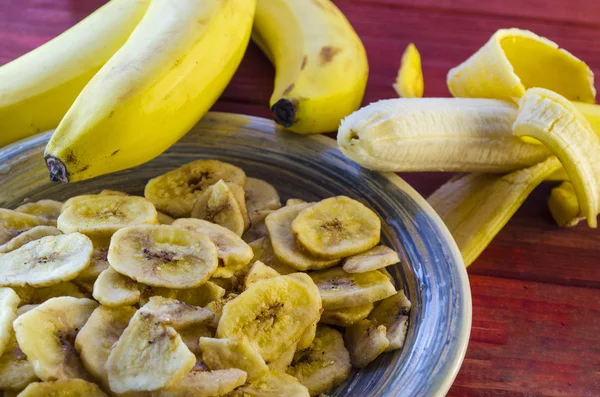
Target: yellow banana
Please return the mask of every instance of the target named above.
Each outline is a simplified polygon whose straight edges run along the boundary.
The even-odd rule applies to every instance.
[[[593,84],[594,78],[592,71],[585,63],[565,50],[559,48],[557,44],[530,31],[517,29],[499,29],[481,49],[460,65],[450,70],[447,77],[448,88],[454,97],[491,98],[509,100],[521,98],[527,88],[540,87],[557,92],[569,100],[590,103],[594,103],[596,91]]]
[[[298,133],[322,133],[336,130],[341,119],[359,107],[364,94],[368,73],[368,64],[365,50],[361,41],[348,21],[337,7],[329,0],[300,1],[296,0],[258,0],[252,38],[267,55],[274,64],[276,71],[274,90],[270,100],[270,105],[276,122]]]
[[[178,140],[199,120],[218,98],[240,63],[249,39],[256,0],[152,0],[146,13],[125,44],[102,68],[83,90],[56,130],[47,146],[45,156],[51,179],[55,181],[73,182],[132,167],[156,157]]]
[[[468,174],[451,180],[442,186],[428,198],[428,202],[440,216],[453,236],[460,250],[467,268],[476,259],[508,221],[529,195],[545,178],[562,166],[556,157],[552,156],[544,161],[531,167],[502,176],[487,174]]]
[[[0,68],[0,147],[42,131],[55,128],[85,85],[124,43],[142,17],[148,6],[150,0],[112,0],[79,23],[47,43]]]
[[[519,103],[519,111],[514,126],[514,131],[517,136],[534,138],[542,143],[554,154],[559,158],[572,184],[578,199],[581,215],[586,218],[590,227],[596,227],[597,223],[596,217],[600,210],[600,137],[595,133],[587,120],[570,101],[555,92],[541,88],[533,88],[526,91]]]
[[[542,145],[524,142],[513,134],[512,126],[517,114],[517,109],[512,103],[490,99],[428,98],[408,99],[401,98],[380,101],[369,105],[355,112],[343,120],[338,132],[338,145],[344,154],[366,168],[382,171],[447,171],[470,172],[508,172],[537,164],[552,154]]]
[[[557,224],[562,227],[571,227],[576,225],[585,218],[580,216],[580,208],[576,193],[571,182],[565,181],[560,185],[552,189],[548,202],[548,206],[553,217]]]
[[[420,98],[423,96],[424,86],[423,75],[421,65],[421,57],[415,45],[412,42],[406,49],[402,57],[401,64],[394,87],[399,97],[408,98]]]

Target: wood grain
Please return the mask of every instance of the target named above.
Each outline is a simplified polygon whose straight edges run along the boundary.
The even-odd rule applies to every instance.
[[[564,230],[554,226],[545,203],[551,186],[546,184],[536,190],[483,254],[469,269],[473,298],[473,327],[471,340],[464,364],[449,395],[455,397],[547,397],[600,396],[600,233],[583,225]],[[392,87],[402,52],[408,43],[414,42],[422,53],[426,96],[448,96],[445,80],[447,71],[471,55],[499,28],[516,27],[528,29],[553,40],[587,62],[596,74],[600,76],[600,0],[337,0],[338,4],[364,41],[370,61],[370,76],[364,103],[395,96]],[[100,0],[0,0],[0,64],[6,63],[54,37],[104,3]],[[213,109],[269,117],[268,101],[272,89],[273,69],[257,47],[251,44],[239,70]],[[450,176],[446,174],[402,174],[404,178],[426,196]]]

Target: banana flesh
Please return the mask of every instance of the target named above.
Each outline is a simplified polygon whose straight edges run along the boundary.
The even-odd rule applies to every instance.
[[[512,134],[512,125],[516,118],[517,110],[511,103],[492,99],[436,98],[402,99],[382,100],[364,107],[343,120],[338,133],[338,145],[344,154],[364,167],[372,170],[402,172],[420,171],[509,172],[539,163],[551,154],[544,146],[525,142]]]
[[[569,100],[590,103],[595,103],[595,89],[593,85],[593,73],[585,63],[565,50],[559,48],[557,44],[530,31],[517,29],[499,29],[481,49],[460,65],[450,70],[447,77],[448,88],[454,97],[491,98],[510,100],[520,98],[528,88],[541,87],[557,92]]]
[[[51,179],[55,181],[73,182],[136,166],[158,156],[188,131],[205,113],[216,100],[226,86],[240,62],[249,39],[256,0],[191,0],[182,2],[169,0],[153,0],[144,16],[125,43],[88,83],[58,126],[46,148],[45,156]]]
[[[551,174],[561,167],[560,162],[553,156],[538,165],[502,176],[498,176],[490,174],[470,174],[453,179],[442,186],[427,199],[429,203],[443,220],[454,238],[461,252],[466,266],[470,265],[481,253],[512,216],[532,191]]]
[[[571,102],[555,92],[540,88],[534,88],[526,91],[520,101],[519,112],[514,125],[514,131],[517,136],[532,138],[541,142],[557,156],[568,174],[577,196],[582,217],[586,217],[589,227],[597,227],[596,217],[600,210],[600,138],[593,130],[590,124]]]
[[[424,86],[423,75],[421,65],[421,58],[416,46],[411,42],[406,49],[402,57],[401,64],[394,87],[399,97],[406,98],[420,98],[423,96]]]
[[[553,218],[560,227],[571,227],[576,225],[585,218],[580,216],[580,208],[576,193],[572,183],[565,181],[560,185],[552,189],[548,202],[548,206]]]
[[[149,0],[113,0],[56,38],[0,68],[0,147],[34,134],[56,127],[82,89],[96,73],[124,43],[142,17],[150,2]]]
[[[276,70],[274,89],[270,101],[271,109],[276,122],[295,132],[304,134],[328,132],[336,130],[341,119],[358,108],[362,100],[368,75],[368,64],[365,50],[360,39],[340,10],[329,0],[298,1],[294,0],[258,0],[252,37],[255,42],[267,55],[274,65]]]

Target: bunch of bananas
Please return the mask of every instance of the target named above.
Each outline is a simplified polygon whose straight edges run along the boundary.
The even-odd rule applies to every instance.
[[[554,189],[549,200],[550,211],[560,226],[572,226],[586,218],[590,227],[596,227],[600,206],[600,106],[596,105],[592,71],[585,63],[549,40],[531,32],[517,29],[501,29],[478,51],[465,62],[449,71],[447,79],[448,87],[455,98],[422,98],[423,84],[419,53],[410,45],[405,53],[395,87],[402,98],[381,101],[365,107],[344,119],[339,129],[338,144],[345,154],[366,168],[382,171],[449,171],[474,173],[455,177],[436,191],[428,200],[451,231],[462,253],[467,267],[474,261],[506,223],[536,186],[545,180],[564,181]]]
[[[273,62],[276,69],[275,86],[271,101],[274,120],[297,133],[321,133],[335,130],[341,119],[360,107],[367,80],[368,66],[364,47],[346,18],[330,0],[112,0],[83,21],[48,43],[0,68],[0,147],[38,132],[56,128],[44,156],[53,181],[74,182],[139,165],[161,154],[187,132],[210,108],[227,85],[238,66],[251,36]]]

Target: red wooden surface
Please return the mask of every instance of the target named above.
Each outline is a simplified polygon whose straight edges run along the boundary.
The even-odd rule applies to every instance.
[[[473,332],[465,361],[449,396],[521,397],[554,396],[559,397],[600,396],[600,233],[582,226],[563,231],[554,225],[545,204],[550,186],[541,186],[528,200],[480,258],[469,269],[473,298]],[[394,96],[392,85],[403,49],[410,41],[415,42],[422,54],[427,96],[447,96],[445,73],[480,47],[496,29],[508,27],[527,28],[558,42],[561,46],[587,61],[596,74],[600,76],[600,0],[337,0],[340,6],[364,41],[368,53],[371,72],[364,103]],[[5,63],[43,43],[73,24],[102,4],[103,0],[0,0],[0,64]],[[272,87],[273,71],[265,57],[251,44],[237,74],[214,109],[269,117],[267,103]],[[442,174],[411,174],[403,176],[426,196],[448,177]]]

